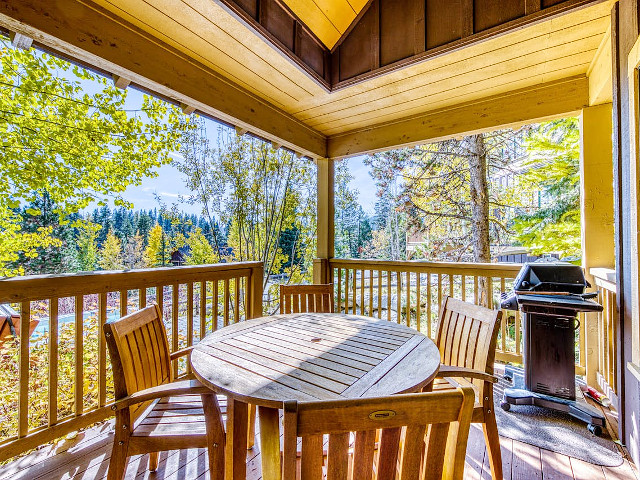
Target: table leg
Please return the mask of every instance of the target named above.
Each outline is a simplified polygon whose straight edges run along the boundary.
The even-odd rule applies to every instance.
[[[280,480],[281,476],[280,436],[279,421],[279,410],[277,409],[260,406],[258,414],[260,425],[260,449],[262,464],[262,476],[263,480]]]
[[[245,480],[246,476],[247,441],[248,423],[248,404],[228,397],[227,404],[226,444],[225,453],[225,480]]]

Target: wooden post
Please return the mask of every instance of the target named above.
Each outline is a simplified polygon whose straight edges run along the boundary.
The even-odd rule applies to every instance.
[[[315,283],[329,283],[331,279],[328,262],[334,255],[334,161],[333,159],[321,158],[316,161],[317,169],[317,255],[318,261],[314,261],[314,268],[313,277]]]
[[[595,281],[588,272],[590,268],[597,267],[613,268],[615,264],[614,241],[613,180],[612,145],[612,104],[604,104],[583,109],[580,120],[581,146],[580,172],[581,176],[581,211],[582,265],[590,283],[595,286]],[[598,335],[597,314],[591,313],[585,315],[585,357],[584,361],[587,383],[592,386],[597,386],[598,356]]]

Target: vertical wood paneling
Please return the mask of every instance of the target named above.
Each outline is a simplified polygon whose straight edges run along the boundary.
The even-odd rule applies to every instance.
[[[49,347],[48,386],[48,425],[51,426],[57,423],[58,397],[58,302],[58,298],[54,298],[49,299]]]

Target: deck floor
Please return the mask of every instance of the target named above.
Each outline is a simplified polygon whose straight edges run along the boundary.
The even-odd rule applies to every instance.
[[[106,477],[113,438],[113,420],[81,433],[74,439],[64,441],[54,446],[47,446],[0,468],[0,479],[24,480],[49,479],[102,479]],[[571,479],[588,480],[638,480],[637,470],[626,458],[622,465],[614,468],[597,466],[560,454],[506,438],[501,438],[502,452],[505,480],[532,479],[559,480]],[[130,460],[125,479],[160,479],[187,480],[208,478],[208,461],[205,449],[161,452],[159,470],[153,475],[146,470],[147,456],[134,456]],[[482,430],[478,425],[473,425],[470,432],[464,479],[491,479]],[[260,453],[257,445],[247,453],[247,479],[256,480],[261,479]]]

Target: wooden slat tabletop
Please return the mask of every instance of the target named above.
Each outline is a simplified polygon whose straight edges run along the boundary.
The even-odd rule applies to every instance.
[[[440,354],[434,343],[424,335],[408,327],[373,318],[333,313],[306,313],[263,317],[232,325],[209,335],[196,346],[191,357],[193,371],[200,381],[214,390],[241,401],[264,407],[281,408],[285,400],[303,401],[356,398],[418,391],[435,378],[440,362]]]

